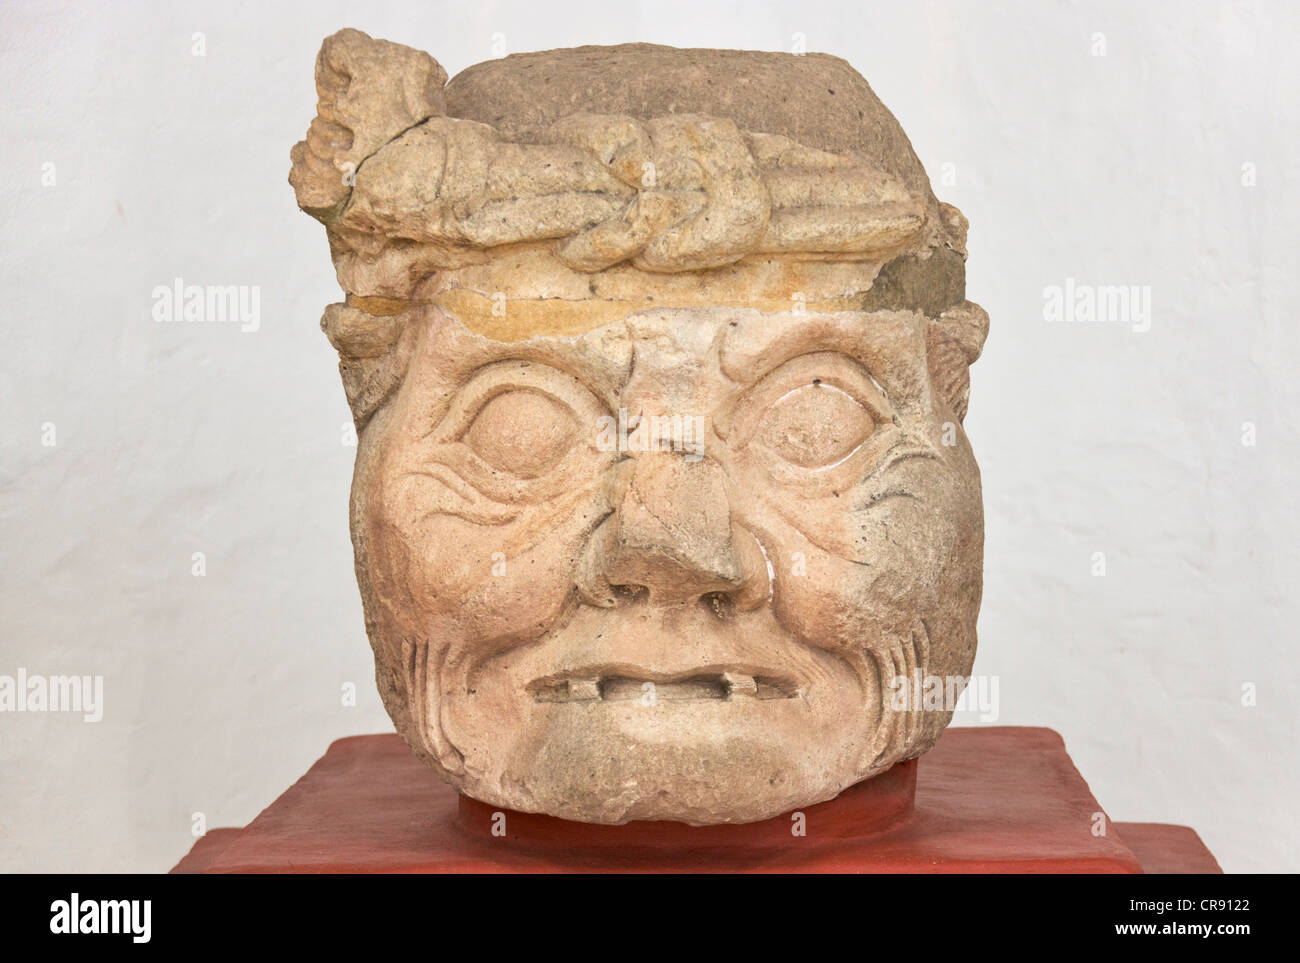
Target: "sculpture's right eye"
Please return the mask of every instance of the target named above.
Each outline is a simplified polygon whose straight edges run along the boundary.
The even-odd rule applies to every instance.
[[[568,408],[542,392],[530,389],[512,389],[496,395],[482,406],[462,436],[462,441],[492,468],[522,479],[538,478],[554,467],[571,447],[576,429],[575,419]]]

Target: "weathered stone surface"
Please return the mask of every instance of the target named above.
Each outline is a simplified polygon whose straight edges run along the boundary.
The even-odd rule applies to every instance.
[[[328,307],[322,325],[336,349],[359,435],[350,520],[379,689],[401,735],[426,762],[463,792],[492,805],[598,823],[658,818],[699,824],[752,821],[820,801],[932,746],[953,708],[898,697],[897,681],[965,676],[973,659],[981,585],[982,517],[978,472],[960,424],[989,319],[964,297],[965,218],[938,200],[898,124],[849,65],[830,57],[626,46],[519,55],[470,68],[441,89],[441,69],[426,55],[345,30],[326,40],[317,68],[321,115],[293,154],[292,181],[302,207],[325,224],[346,303]]]
[[[345,28],[323,45],[315,68],[319,107],[305,140],[293,148],[291,180],[303,209],[319,217],[334,212],[347,197],[348,182],[360,163],[407,128],[445,111],[443,95],[447,74],[428,54],[384,41],[376,41],[359,31]],[[361,83],[352,82],[359,76],[367,79]]]
[[[850,63],[831,55],[706,49],[682,49],[650,44],[624,44],[521,53],[471,66],[452,79],[445,90],[449,115],[489,124],[511,139],[536,141],[552,123],[578,113],[625,114],[643,121],[678,114],[699,114],[729,118],[742,130],[781,135],[802,146],[839,154],[858,153],[876,163],[918,195],[929,195],[929,181],[902,128]]]

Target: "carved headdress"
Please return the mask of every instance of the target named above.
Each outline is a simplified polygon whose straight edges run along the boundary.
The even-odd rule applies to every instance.
[[[321,324],[342,356],[344,382],[360,425],[401,378],[394,350],[413,306],[435,301],[478,331],[505,340],[582,330],[620,310],[691,302],[734,303],[727,295],[744,289],[743,303],[778,310],[887,309],[921,310],[931,319],[930,364],[936,386],[964,417],[970,365],[979,355],[987,330],[987,314],[963,298],[966,220],[955,207],[938,202],[898,123],[849,64],[826,55],[684,50],[640,44],[515,55],[473,66],[452,80],[430,55],[347,28],[326,39],[317,62],[318,111],[305,140],[293,147],[290,179],[302,208],[326,225],[337,274],[348,301],[328,308]],[[518,303],[510,325],[494,321],[493,297]],[[673,278],[686,273],[710,275],[687,290]],[[583,90],[581,102],[562,92]]]

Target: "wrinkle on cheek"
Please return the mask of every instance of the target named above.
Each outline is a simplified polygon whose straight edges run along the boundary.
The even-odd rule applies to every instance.
[[[857,701],[869,713],[862,723],[869,729],[874,728],[879,714],[879,662],[906,625],[907,617],[889,598],[880,595],[861,567],[814,548],[791,533],[772,548],[774,571],[773,613],[777,621],[799,644],[826,654],[848,668],[858,687]],[[804,575],[795,575],[795,551],[803,553]]]
[[[443,622],[454,617],[458,630],[457,645],[481,648],[486,656],[532,641],[544,634],[563,614],[572,600],[575,564],[600,508],[599,500],[588,493],[586,505],[573,506],[573,499],[566,500],[564,514],[529,511],[511,523],[484,527],[445,514],[394,514],[375,528],[382,555],[393,565],[380,578],[399,589],[391,602],[400,609],[409,609],[425,622]],[[406,498],[398,498],[392,510],[400,512]],[[419,516],[419,522],[402,521]]]
[[[836,650],[852,647],[872,618],[863,605],[873,584],[860,567],[819,549],[791,534],[777,540],[769,539],[765,543],[773,564],[774,579],[772,605],[778,623],[803,643],[817,648]],[[802,559],[796,559],[795,552],[802,554]]]
[[[811,519],[822,514],[806,504],[797,524],[763,527],[759,536],[774,565],[773,609],[779,623],[805,644],[842,654],[860,668],[874,670],[861,659],[885,652],[893,639],[905,635],[916,612],[933,600],[944,579],[945,564],[951,560],[945,548],[955,536],[950,520],[932,518],[932,505],[900,498],[878,504],[869,514],[841,510],[823,529],[829,549],[818,544]],[[924,540],[917,539],[918,532],[928,532]],[[796,551],[804,556],[797,565]]]
[[[585,526],[572,526],[569,531],[554,532],[534,546],[518,555],[506,555],[493,548],[489,550],[490,566],[462,583],[460,596],[471,635],[465,642],[479,646],[488,644],[487,656],[533,641],[545,634],[564,614],[574,601],[574,567],[585,539]]]
[[[922,569],[934,543],[946,543],[949,523],[929,499],[922,500],[894,494],[856,511],[851,508],[847,497],[801,504],[783,503],[773,508],[801,538],[841,566],[864,567],[877,573]],[[925,533],[926,540],[918,539],[918,533]]]
[[[910,595],[932,584],[950,553],[956,537],[949,514],[942,511],[936,512],[918,502],[897,498],[849,517],[852,531],[851,551],[845,557],[875,570],[882,575],[892,575],[895,580],[894,591]]]

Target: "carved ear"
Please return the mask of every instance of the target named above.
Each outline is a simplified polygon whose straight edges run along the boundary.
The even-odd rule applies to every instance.
[[[927,359],[932,386],[957,415],[962,422],[968,409],[969,393],[969,367],[979,356],[988,333],[989,319],[987,313],[973,302],[968,301],[946,311],[929,325],[927,333]]]
[[[327,306],[320,325],[340,356],[340,373],[358,434],[362,430],[376,411],[389,400],[401,382],[411,353],[411,338],[403,338],[412,314],[411,310],[389,315],[374,315],[346,304],[338,303]]]

